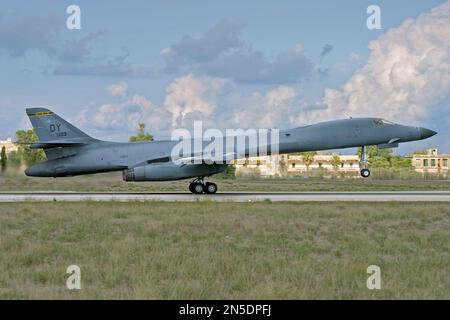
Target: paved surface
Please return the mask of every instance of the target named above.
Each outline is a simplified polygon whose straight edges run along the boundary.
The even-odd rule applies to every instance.
[[[213,195],[195,195],[188,193],[131,193],[126,192],[122,193],[100,192],[0,192],[0,202],[37,201],[108,201],[112,200],[119,201],[193,201],[201,200],[241,202],[262,201],[266,200],[275,201],[367,201],[371,202],[390,201],[420,201],[443,202],[450,202],[450,192],[446,191],[416,192],[410,192],[281,192],[277,193],[267,192],[224,192]]]

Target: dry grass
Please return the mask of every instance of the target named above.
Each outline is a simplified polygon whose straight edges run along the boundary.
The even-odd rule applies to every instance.
[[[144,202],[34,203],[0,204],[0,298],[64,299],[155,298],[192,299],[196,298],[255,299],[375,298],[399,299],[410,298],[450,298],[450,208],[447,204],[403,203],[217,203],[213,202],[181,203]],[[79,264],[82,275],[82,290],[75,292],[65,289],[66,269],[69,264]],[[371,264],[380,265],[382,273],[382,290],[371,291],[366,288],[366,267]]]

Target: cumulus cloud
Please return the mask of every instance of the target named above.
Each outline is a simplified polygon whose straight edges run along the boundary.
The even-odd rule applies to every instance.
[[[200,39],[195,39],[188,35],[184,35],[180,41],[169,48],[165,48],[160,52],[166,61],[166,65],[165,70],[168,72],[173,72],[177,71],[179,67],[191,62],[199,62],[212,61],[225,51],[233,48],[240,47],[244,44],[239,38],[243,25],[239,23],[234,23],[224,20],[217,23],[214,27],[209,30]]]
[[[81,56],[77,59],[68,60],[64,59],[60,59],[54,66],[44,71],[49,74],[60,75],[85,76],[112,77],[118,77],[137,78],[149,76],[153,74],[153,68],[148,66],[129,63],[127,59],[130,55],[128,51],[124,48],[125,52],[123,54],[115,56],[97,56],[89,52]]]
[[[229,128],[269,128],[278,127],[288,124],[292,125],[299,110],[298,92],[293,87],[282,85],[263,91],[255,91],[249,94],[245,94],[235,91],[224,90],[228,80],[203,76],[199,77],[190,74],[176,79],[167,86],[165,100],[160,104],[154,104],[147,98],[141,95],[118,95],[121,100],[83,110],[79,119],[81,125],[105,132],[111,132],[118,131],[132,133],[139,122],[145,123],[150,133],[170,135],[170,130],[181,127],[191,129],[195,120],[201,120],[205,129],[211,127],[224,129]],[[116,93],[121,92],[127,88],[126,83],[118,83],[108,87],[108,90]],[[219,100],[219,97],[225,91],[233,97],[226,99]],[[221,106],[217,105],[220,100]]]
[[[172,126],[174,127],[184,125],[183,120],[186,116],[192,113],[199,113],[204,116],[208,116],[212,114],[216,107],[217,94],[225,83],[224,79],[208,77],[195,77],[191,74],[175,79],[166,89],[167,95],[164,102],[164,108],[172,114]]]
[[[74,61],[79,62],[91,54],[91,45],[93,41],[105,35],[105,31],[92,32],[80,38],[63,41],[61,35],[61,31],[63,30],[64,22],[60,17],[48,16],[17,16],[10,14],[13,18],[0,19],[0,51],[14,57],[23,57],[30,51],[41,52],[45,54],[49,57],[61,61]]]
[[[124,100],[117,103],[104,104],[95,109],[84,110],[81,117],[81,123],[88,125],[97,129],[111,129],[115,130],[119,129],[123,131],[130,131],[130,132],[136,128],[137,124],[142,122],[146,124],[149,131],[156,131],[167,130],[170,120],[170,114],[161,108],[155,105],[145,97],[140,95],[134,95]]]
[[[278,84],[285,83],[293,83],[298,81],[311,75],[313,69],[313,65],[311,61],[305,57],[302,45],[297,45],[279,53],[274,61],[267,61],[262,53],[249,47],[245,47],[225,52],[212,62],[205,63],[202,67],[203,71],[213,76],[229,78],[242,83]]]
[[[98,31],[96,32],[91,32],[87,35],[81,38],[66,41],[62,44],[60,49],[58,50],[56,58],[61,61],[68,62],[75,62],[77,63],[82,62],[87,59],[92,53],[92,45],[94,41],[97,41],[106,35],[106,31]]]
[[[412,121],[425,118],[435,111],[440,108],[439,104],[450,92],[450,0],[415,19],[407,19],[398,27],[390,30],[369,44],[370,53],[367,64],[354,74],[341,90],[325,89],[324,103],[329,107],[319,112],[309,114],[310,120],[348,116],[361,116],[374,115],[402,121]]]
[[[0,22],[0,51],[14,57],[23,57],[28,52],[34,51],[39,52],[43,52],[49,55],[53,55],[58,50],[54,43],[58,38],[60,25],[63,25],[63,21],[59,18],[51,16],[40,17],[38,16],[16,16],[13,18],[5,17],[1,17]]]
[[[123,82],[121,82],[107,86],[107,90],[114,96],[118,96],[123,97],[127,95],[128,93],[128,87],[127,83],[122,81]]]
[[[184,36],[180,41],[169,48],[162,49],[161,54],[166,63],[165,71],[171,73],[179,70],[186,71],[194,71],[201,74],[230,79],[243,83],[257,83],[274,84],[295,82],[311,75],[314,65],[305,55],[301,45],[297,45],[279,53],[273,61],[266,59],[261,51],[253,49],[251,45],[240,39],[242,24],[225,21],[221,21],[199,39],[195,39],[190,36]]]
[[[74,37],[63,34],[64,26],[64,20],[59,17],[47,16],[23,16],[10,13],[5,17],[0,17],[0,53],[16,58],[21,58],[30,52],[43,53],[51,62],[41,69],[44,74],[63,75],[115,77],[145,77],[151,75],[153,71],[152,67],[133,64],[126,61],[130,54],[126,49],[124,54],[105,56],[99,56],[94,53],[93,44],[107,34],[104,30],[92,32],[80,37]],[[71,40],[65,40],[63,36],[67,37]]]
[[[232,102],[238,107],[234,110],[235,114],[232,118],[232,125],[245,128],[253,127],[262,128],[271,128],[279,126],[280,124],[293,122],[291,117],[296,111],[296,104],[295,100],[297,93],[295,89],[288,86],[282,85],[270,90],[265,93],[257,92],[253,92],[249,97],[239,97]]]
[[[142,122],[146,124],[149,131],[153,133],[165,132],[176,127],[191,127],[193,120],[202,120],[207,124],[216,110],[217,95],[227,80],[208,77],[195,77],[190,74],[178,78],[168,85],[166,90],[167,94],[162,104],[154,104],[145,96],[128,94],[128,86],[124,81],[106,87],[112,94],[122,99],[113,103],[109,103],[83,110],[79,120],[81,124],[100,130],[117,130],[133,132],[138,123]]]

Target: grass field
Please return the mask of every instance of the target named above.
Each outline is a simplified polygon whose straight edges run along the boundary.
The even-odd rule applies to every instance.
[[[219,185],[219,191],[291,191],[415,191],[450,190],[450,180],[430,180],[424,179],[410,180],[390,179],[384,180],[355,178],[357,179],[327,179],[311,178],[307,179],[298,177],[288,178],[252,178],[220,179],[214,176],[210,179]],[[165,182],[122,182],[121,173],[102,174],[61,178],[37,178],[27,177],[22,174],[0,174],[0,191],[112,191],[116,192],[125,191],[148,192],[172,192],[177,191],[188,192],[189,180]]]
[[[140,202],[119,203],[115,202],[39,203],[0,203],[0,298],[100,299],[113,298],[155,298],[192,299],[196,298],[279,299],[353,298],[360,299],[450,298],[450,206],[446,204],[418,203],[222,203],[208,202],[186,203]],[[65,286],[67,276],[65,270],[71,264],[80,265],[82,290],[68,291]],[[381,266],[382,290],[366,289],[367,267],[372,264]]]

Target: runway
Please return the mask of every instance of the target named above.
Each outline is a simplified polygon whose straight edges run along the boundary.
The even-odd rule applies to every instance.
[[[368,192],[223,192],[212,195],[196,195],[189,193],[178,192],[170,193],[115,192],[4,192],[0,192],[0,202],[46,201],[157,201],[215,201],[242,202],[265,201],[351,201],[374,202],[399,201],[402,202],[421,201],[428,202],[450,202],[450,191],[403,191],[395,192],[388,191],[384,192],[374,191]]]

